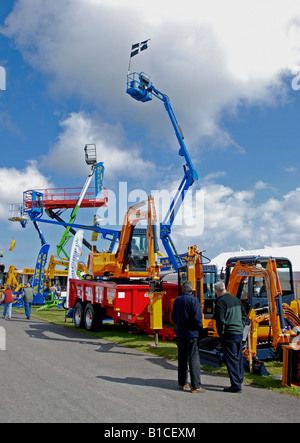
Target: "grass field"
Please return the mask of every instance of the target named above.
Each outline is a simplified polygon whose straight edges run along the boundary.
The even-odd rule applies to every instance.
[[[163,342],[159,340],[159,347],[155,348],[149,347],[149,344],[154,344],[154,338],[140,331],[121,325],[114,325],[109,322],[104,322],[103,329],[99,332],[89,332],[83,329],[81,331],[92,336],[116,343],[127,347],[134,348],[143,352],[149,353],[167,359],[177,361],[177,347],[175,342],[169,341]],[[270,375],[266,376],[261,376],[245,372],[245,383],[255,385],[265,389],[270,389],[280,393],[300,398],[300,387],[282,387],[280,377],[282,373],[282,363],[278,362],[266,362],[265,365]],[[76,328],[70,319],[65,320],[65,310],[56,308],[40,311],[33,307],[32,310],[32,317],[54,324],[60,325],[67,328]],[[203,370],[222,375],[227,376],[227,370],[224,365],[220,368],[213,368],[209,366],[202,365]],[[19,309],[13,308],[14,311],[25,315],[23,308]]]

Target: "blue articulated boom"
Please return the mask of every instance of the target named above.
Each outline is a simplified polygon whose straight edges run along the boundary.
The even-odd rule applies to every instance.
[[[23,192],[23,206],[22,211],[26,213],[33,222],[34,226],[38,233],[41,242],[41,246],[45,245],[46,241],[37,221],[41,217],[43,213],[43,193],[32,190]],[[25,228],[28,220],[21,222],[22,227]]]
[[[43,246],[47,243],[46,242],[45,238],[39,226],[37,221],[35,221],[37,220],[33,221],[33,223],[35,227],[38,232],[40,239],[41,243],[41,246]]]
[[[155,96],[163,102],[172,124],[180,146],[179,153],[180,156],[184,157],[185,162],[184,169],[184,176],[180,184],[175,196],[172,201],[169,209],[165,217],[160,226],[160,237],[168,256],[176,272],[178,271],[178,268],[183,266],[183,262],[178,254],[170,236],[173,223],[185,197],[186,193],[194,181],[198,179],[198,175],[194,167],[185,144],[183,134],[170,103],[170,101],[167,95],[162,93],[154,87],[148,75],[142,72],[140,73],[134,72],[127,75],[127,88],[126,92],[138,101],[145,102],[152,100],[153,96]]]

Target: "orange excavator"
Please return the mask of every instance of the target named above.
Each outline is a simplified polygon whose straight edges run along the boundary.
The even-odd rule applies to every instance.
[[[294,340],[300,340],[300,301],[292,299],[289,304],[287,299],[284,303],[284,298],[288,295],[290,282],[285,279],[280,280],[279,271],[283,268],[278,268],[277,264],[284,265],[284,258],[278,261],[274,258],[268,258],[267,261],[261,261],[261,263],[243,263],[239,260],[232,269],[227,285],[227,291],[236,296],[240,297],[247,311],[250,322],[250,339],[245,354],[248,359],[252,357],[254,358],[265,353],[264,357],[271,357],[271,354],[275,354],[280,358],[282,355],[282,346],[289,344]],[[251,306],[249,302],[251,298],[257,301]],[[251,287],[255,292],[250,295]]]
[[[226,268],[225,283],[227,291],[240,299],[248,315],[249,320],[248,333],[245,337],[245,343],[244,354],[250,366],[255,366],[257,372],[264,375],[264,366],[262,362],[271,359],[277,359],[282,360],[284,347],[300,342],[300,302],[294,298],[292,269],[290,261],[284,258],[261,257],[249,256],[247,257],[232,258],[227,261]],[[215,364],[221,364],[221,358],[219,340],[213,315],[206,319],[205,325],[207,329],[208,337],[203,339],[199,344],[203,362]]]
[[[124,217],[123,225],[120,234],[119,246],[116,253],[106,252],[93,252],[89,254],[88,265],[89,274],[94,277],[112,277],[114,281],[121,279],[127,279],[133,277],[148,277],[159,280],[159,270],[160,266],[157,262],[157,246],[155,226],[157,219],[154,198],[150,195],[148,199],[137,203],[129,208]],[[141,229],[136,229],[137,224],[143,220],[147,220],[147,230]],[[147,210],[141,210],[145,205],[147,205]]]

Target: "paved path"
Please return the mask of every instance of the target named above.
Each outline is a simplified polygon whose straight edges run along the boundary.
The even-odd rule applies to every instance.
[[[177,390],[177,364],[172,362],[86,335],[78,331],[53,325],[34,319],[28,322],[22,314],[14,314],[12,321],[0,320],[0,326],[4,327],[6,332],[6,350],[0,350],[1,389],[0,402],[1,408],[0,423],[16,422],[39,423],[67,422],[138,423],[177,423],[245,422],[250,423],[273,422],[300,422],[300,400],[251,386],[244,386],[243,394],[230,394],[222,392],[224,386],[228,386],[228,378],[205,373],[201,376],[207,392],[203,394],[194,394]]]

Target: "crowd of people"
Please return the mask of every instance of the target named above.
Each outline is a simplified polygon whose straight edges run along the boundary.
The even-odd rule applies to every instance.
[[[1,296],[0,304],[4,305],[3,315],[3,319],[11,320],[12,312],[12,306],[15,301],[13,297],[13,289],[11,285],[6,285],[4,290],[2,291]],[[35,295],[34,291],[32,287],[32,279],[27,284],[22,290],[22,298],[26,317],[29,321],[31,318],[31,308]],[[44,293],[53,295],[60,295],[62,290],[60,286],[53,285],[49,287],[48,281],[45,287]],[[47,298],[49,298],[48,294]]]
[[[12,306],[14,302],[13,294],[11,285],[6,285],[5,289],[2,293],[1,300],[1,304],[4,304],[3,317],[1,318],[11,320],[12,312]],[[26,287],[22,291],[22,297],[25,310],[25,314],[28,320],[32,319],[31,318],[31,307],[34,297],[34,293],[33,289],[29,282]]]

